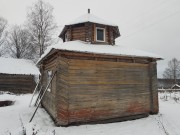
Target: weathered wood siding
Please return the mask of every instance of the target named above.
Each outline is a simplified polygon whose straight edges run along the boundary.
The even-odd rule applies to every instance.
[[[94,44],[101,44],[114,45],[115,43],[115,37],[113,36],[113,32],[112,27],[98,24],[91,24],[91,28],[92,32],[91,31],[92,35],[91,33],[91,40],[92,38],[91,43]],[[97,35],[96,31],[96,27],[103,28],[105,29],[105,42],[100,42],[96,41],[96,33]]]
[[[99,55],[95,56],[84,55],[80,54],[84,57],[78,57],[79,53],[77,54],[65,52],[61,51],[56,56],[53,56],[49,59],[45,60],[44,64],[43,75],[43,86],[45,87],[47,84],[47,74],[46,76],[48,70],[56,71],[57,69],[57,74],[53,80],[51,92],[47,92],[43,100],[43,105],[50,115],[54,118],[57,125],[65,126],[71,124],[79,123],[98,122],[105,120],[110,120],[114,121],[117,118],[130,119],[125,117],[133,116],[131,117],[147,114],[145,115],[158,113],[157,81],[156,62],[150,62],[154,60],[137,58],[131,59],[126,58],[123,62],[122,58],[102,58],[106,56],[99,57]],[[142,63],[135,63],[140,62]]]
[[[68,80],[69,92],[69,101],[68,114],[69,116],[68,123],[87,122],[121,117],[139,114],[149,113],[151,108],[150,107],[151,100],[150,95],[150,87],[149,68],[148,64],[127,63],[119,62],[98,61],[86,60],[81,60],[69,59],[69,68],[68,72],[69,76]]]
[[[57,116],[57,112],[56,97],[56,93],[57,75],[55,75],[52,81],[52,85],[50,85],[50,91],[47,91],[44,97],[43,98],[42,104],[51,116],[52,116],[55,120]],[[42,75],[43,77],[42,83],[43,89],[44,91],[48,83],[47,76],[47,71],[52,71],[53,73],[55,72],[57,68],[56,69],[58,62],[57,64],[57,59],[52,59],[51,61],[51,58],[48,62],[47,60],[46,63],[44,67]]]
[[[158,112],[157,100],[157,90],[155,85],[156,81],[156,65],[150,66],[150,64],[141,64],[133,63],[117,62],[99,61],[87,60],[67,59],[61,57],[58,77],[59,79],[57,86],[57,103],[58,125],[67,125],[72,123],[76,123],[96,121],[136,115],[141,114],[148,114],[152,112]],[[150,75],[151,71],[153,73],[152,78]],[[150,91],[153,90],[153,92]]]
[[[0,91],[9,91],[9,92],[21,94],[22,93],[32,93],[34,89],[36,84],[34,80],[34,76],[32,75],[18,75],[4,74],[0,74]]]
[[[150,88],[151,96],[150,94],[151,98],[151,112],[149,113],[153,114],[157,114],[159,111],[158,97],[157,78],[157,63],[155,62],[151,62],[149,65],[150,81]]]
[[[79,24],[72,26],[70,26],[68,27],[66,32],[68,41],[80,40],[82,41],[89,42],[93,44],[106,44],[113,45],[115,44],[115,40],[114,33],[112,27],[98,24],[95,24],[88,22],[87,23]],[[104,28],[105,30],[105,42],[100,42],[96,41],[96,27]],[[65,38],[62,40],[64,40],[65,43]],[[65,37],[65,35],[63,36]]]
[[[94,39],[93,40],[94,36],[94,28],[92,23],[88,22],[89,23],[85,23],[85,28],[86,26],[85,33],[85,41],[91,43],[92,43]]]
[[[57,75],[58,79],[57,86],[56,92],[57,91],[56,99],[57,105],[57,121],[56,119],[57,125],[67,125],[68,123],[69,112],[68,111],[69,103],[68,99],[69,101],[69,94],[68,85],[69,87],[68,82],[69,84],[68,79],[69,78],[68,71],[69,66],[68,62],[68,59],[66,58],[60,57],[58,58],[59,64]]]
[[[72,27],[71,36],[71,40],[78,40],[85,41],[85,33],[86,27],[85,26],[81,26],[79,27]]]

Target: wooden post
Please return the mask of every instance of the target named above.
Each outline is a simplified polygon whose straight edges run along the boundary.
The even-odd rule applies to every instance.
[[[94,40],[93,41],[95,44],[96,40],[96,25],[95,23],[93,27],[95,28],[93,28],[94,30]]]

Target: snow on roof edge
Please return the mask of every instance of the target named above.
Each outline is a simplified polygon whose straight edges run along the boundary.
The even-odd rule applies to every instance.
[[[85,42],[77,40],[76,41],[72,41],[61,43],[63,44],[58,44],[50,46],[49,46],[45,52],[37,62],[36,65],[38,65],[46,56],[47,55],[54,49],[58,50],[71,51],[76,52],[87,53],[100,54],[105,55],[122,56],[128,56],[133,57],[146,58],[144,57],[150,58],[154,58],[159,60],[163,60],[163,57],[152,53],[147,52],[140,50],[130,48],[122,46],[116,45],[110,46],[112,45],[101,45],[89,44]],[[129,54],[122,53],[122,51],[116,52],[117,53],[112,53],[106,52],[108,49],[108,47],[114,48],[112,47],[117,47],[123,50],[128,51],[129,48],[131,50]],[[97,47],[103,49],[100,47],[107,47],[106,51],[104,52],[98,52],[97,50],[93,51],[92,50],[88,50],[89,48],[86,50],[86,46],[90,47],[94,48],[92,47]],[[77,44],[81,44],[83,45],[78,47],[84,47],[84,48],[80,50],[80,49],[78,50]],[[140,55],[137,53],[143,53],[148,55]],[[133,51],[136,51],[137,54],[133,54]],[[70,45],[71,43],[73,44],[69,46],[69,48],[67,47],[69,43]],[[116,51],[118,51],[115,48],[113,49]]]
[[[105,25],[114,26],[115,26],[115,27],[119,25],[116,25],[113,23],[106,20],[100,18],[90,13],[87,13],[83,15],[68,23],[65,25],[72,25],[81,23],[88,22],[96,23]]]
[[[0,69],[0,74],[5,74],[20,75],[40,75],[40,72],[38,68],[33,61],[25,59],[21,59],[9,58],[0,57],[1,68]]]

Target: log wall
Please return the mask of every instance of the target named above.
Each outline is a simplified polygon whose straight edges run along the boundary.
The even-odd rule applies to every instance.
[[[82,41],[89,42],[93,44],[105,44],[114,45],[115,43],[115,38],[114,33],[112,27],[98,24],[95,24],[88,22],[84,24],[73,25],[75,26],[70,26],[68,27],[66,32],[68,41],[80,40]],[[100,42],[96,41],[96,27],[105,28],[105,42]],[[64,40],[65,42],[65,39]]]
[[[141,64],[135,63],[115,62],[101,61],[87,60],[69,59],[60,57],[59,62],[60,60],[59,72],[58,76],[59,80],[57,86],[58,90],[57,97],[57,111],[58,125],[67,125],[73,123],[83,123],[95,121],[99,121],[108,119],[112,119],[122,117],[138,115],[143,114],[148,114],[152,112],[158,112],[158,107],[157,105],[158,101],[157,97],[156,80],[156,64]]]
[[[60,57],[58,58],[59,64],[57,72],[58,78],[57,87],[56,91],[57,91],[56,99],[57,105],[57,119],[56,124],[59,125],[67,125],[68,121],[69,114],[68,110],[69,106],[69,91],[68,87],[69,89],[69,84],[68,80],[69,76],[68,70],[69,66],[68,61],[70,61],[66,58]]]
[[[149,68],[148,64],[127,63],[119,62],[110,62],[83,60],[76,60],[71,59],[69,62],[69,76],[68,80],[69,84],[69,123],[87,122],[108,119],[140,114],[149,113],[151,108],[150,107],[151,100],[150,97],[150,87]]]
[[[158,113],[157,81],[156,62],[152,62],[148,59],[130,59],[130,61],[122,61],[122,58],[105,58],[102,60],[103,56],[94,56],[84,55],[83,57],[79,57],[80,54],[64,52],[60,52],[55,56],[51,56],[43,63],[44,65],[43,75],[46,76],[47,70],[57,70],[57,74],[54,80],[53,78],[52,90],[51,92],[47,92],[43,100],[43,105],[52,117],[54,118],[57,125],[66,126],[72,124],[95,122],[98,123],[104,120],[110,120],[115,121],[120,118],[128,120],[130,115],[133,119],[135,115],[136,116],[141,117],[145,115]],[[44,76],[43,85],[47,85],[47,78]],[[142,63],[135,63],[139,61]]]
[[[34,80],[34,76],[32,75],[18,75],[4,74],[0,74],[0,91],[7,91],[18,94],[27,93],[32,93],[36,85],[35,81]]]
[[[153,114],[157,114],[159,111],[158,97],[157,82],[158,82],[157,79],[157,63],[155,62],[151,62],[149,65],[150,82],[150,88],[151,92],[150,90],[151,94],[150,92],[151,96],[151,112],[149,113]]]
[[[43,96],[42,104],[46,109],[49,114],[55,119],[56,119],[57,115],[57,111],[56,96],[56,89],[57,79],[58,81],[57,75],[55,75],[52,81],[52,83],[49,88],[50,88],[50,91],[47,91],[44,97]],[[42,83],[43,89],[44,91],[48,83],[47,75],[47,71],[52,71],[54,73],[57,69],[57,59],[51,58],[53,59],[50,59],[45,63],[43,68],[45,68],[41,71],[43,71],[42,75],[43,79],[42,77]]]
[[[85,34],[86,30],[85,32],[86,28],[85,26],[80,26],[82,27],[73,27],[72,30],[72,34],[71,32],[72,38],[72,40],[78,40],[85,41]]]

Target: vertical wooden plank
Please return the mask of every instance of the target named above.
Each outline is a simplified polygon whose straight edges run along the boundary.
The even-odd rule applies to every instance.
[[[149,113],[153,114],[157,114],[159,111],[158,97],[157,82],[157,64],[156,62],[152,62],[149,64],[149,68],[150,84],[150,95],[151,109],[150,107],[151,112]]]
[[[112,44],[111,39],[111,34],[110,27],[108,27],[108,35],[109,39],[108,37],[108,43],[111,45]]]
[[[108,43],[109,38],[107,26],[105,26],[105,42],[109,44],[109,41]]]
[[[96,42],[96,24],[94,24],[94,40],[92,41]]]
[[[70,26],[69,31],[69,41],[72,41],[72,26]]]
[[[56,119],[57,125],[67,125],[69,120],[68,113],[68,106],[69,108],[68,100],[69,96],[67,95],[69,94],[68,87],[68,59],[63,57],[59,57],[58,75],[57,90],[56,88],[57,92],[56,98],[57,106],[57,117]]]

